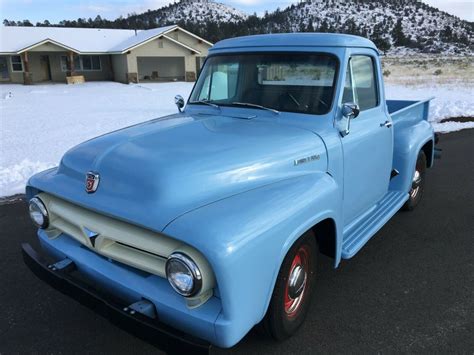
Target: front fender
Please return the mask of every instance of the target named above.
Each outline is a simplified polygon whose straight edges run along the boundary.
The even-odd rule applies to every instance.
[[[340,256],[342,234],[339,225],[341,210],[342,190],[331,176],[323,172],[317,172],[284,180],[233,196],[213,203],[190,212],[178,218],[165,228],[164,233],[192,245],[204,254],[214,270],[223,309],[216,322],[216,337],[229,346],[234,345],[256,324],[262,320],[268,307],[280,266],[288,250],[298,238],[319,221],[329,218],[334,220],[338,230],[336,239],[337,261]]]

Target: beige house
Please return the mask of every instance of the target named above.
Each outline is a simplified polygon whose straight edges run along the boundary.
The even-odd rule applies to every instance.
[[[83,76],[86,81],[111,80],[124,83],[148,81],[194,81],[212,43],[189,32],[176,25],[140,31],[129,30],[44,27],[0,27],[0,82],[8,82],[30,84],[38,82],[65,82],[68,76]]]

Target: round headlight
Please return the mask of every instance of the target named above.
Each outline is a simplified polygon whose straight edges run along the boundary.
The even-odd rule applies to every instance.
[[[195,262],[183,253],[176,252],[169,257],[166,263],[166,273],[168,281],[176,292],[182,296],[189,297],[196,295],[201,290],[202,284],[202,276],[200,271]]]
[[[39,198],[35,197],[29,201],[29,213],[32,220],[37,227],[44,229],[48,227],[49,223],[49,218],[47,210],[45,206]]]

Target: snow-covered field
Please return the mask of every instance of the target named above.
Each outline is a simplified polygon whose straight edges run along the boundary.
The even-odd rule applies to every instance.
[[[474,90],[474,86],[468,85],[462,86],[458,84],[452,83],[435,86],[426,85],[411,85],[407,86],[388,83],[386,86],[386,96],[390,99],[415,100],[426,98],[435,97],[430,106],[430,119],[436,132],[445,133],[470,128],[474,128],[474,118],[472,122],[450,122],[438,123],[444,119],[463,117],[474,117],[474,99],[473,94]]]
[[[173,97],[178,93],[187,98],[192,88],[193,83],[177,83],[128,85],[112,82],[97,82],[77,85],[54,84],[29,86],[8,84],[0,85],[0,196],[7,196],[24,192],[24,187],[28,178],[35,173],[58,164],[63,154],[70,148],[88,139],[117,129],[165,115],[177,112]]]
[[[127,85],[111,82],[101,82],[72,86],[61,84],[55,84],[28,86],[8,84],[0,85],[0,196],[7,196],[23,192],[27,179],[35,173],[58,164],[61,157],[68,149],[85,140],[116,129],[175,112],[174,95],[180,94],[187,98],[192,88],[193,83],[170,83]],[[418,99],[436,96],[431,113],[431,119],[435,121],[450,117],[467,116],[474,117],[473,87],[469,85],[461,86],[454,84],[441,85],[434,87],[392,85],[387,86],[387,97],[395,99]],[[472,122],[461,124],[434,124],[437,131],[474,127]]]

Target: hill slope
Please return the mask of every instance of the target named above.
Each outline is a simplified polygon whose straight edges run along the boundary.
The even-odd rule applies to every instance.
[[[303,0],[282,10],[278,9],[261,17],[247,15],[228,6],[209,0],[181,0],[181,1],[147,14],[153,16],[159,25],[178,23],[212,41],[235,36],[260,33],[291,32],[338,32],[349,33],[371,38],[384,51],[390,49],[400,52],[400,47],[408,47],[415,51],[420,51],[429,53],[464,54],[472,54],[472,42],[474,30],[473,24],[438,10],[420,1],[406,0],[357,0],[353,1],[333,0]]]
[[[133,14],[125,18],[121,17],[113,21],[103,19],[98,16],[94,19],[65,20],[57,25],[69,27],[95,27],[145,29],[177,23],[187,29],[213,42],[226,38],[251,34],[285,32],[337,32],[355,34],[370,38],[384,51],[405,52],[407,47],[412,51],[431,53],[458,54],[473,54],[474,23],[465,21],[430,6],[418,0],[303,0],[282,10],[278,9],[262,16],[248,15],[229,6],[210,0],[181,0],[167,6],[140,14]],[[28,20],[16,23],[5,20],[5,25],[31,25]],[[37,25],[50,26],[49,21]]]
[[[325,32],[348,32],[371,38],[380,44],[384,40],[392,46],[406,46],[421,49],[430,52],[436,52],[453,53],[467,49],[473,34],[473,24],[431,7],[420,1],[404,0],[350,1],[334,0],[307,0],[291,6],[280,13],[276,12],[268,17],[270,26],[279,23],[287,26],[287,30],[293,31],[304,30],[310,27]]]

